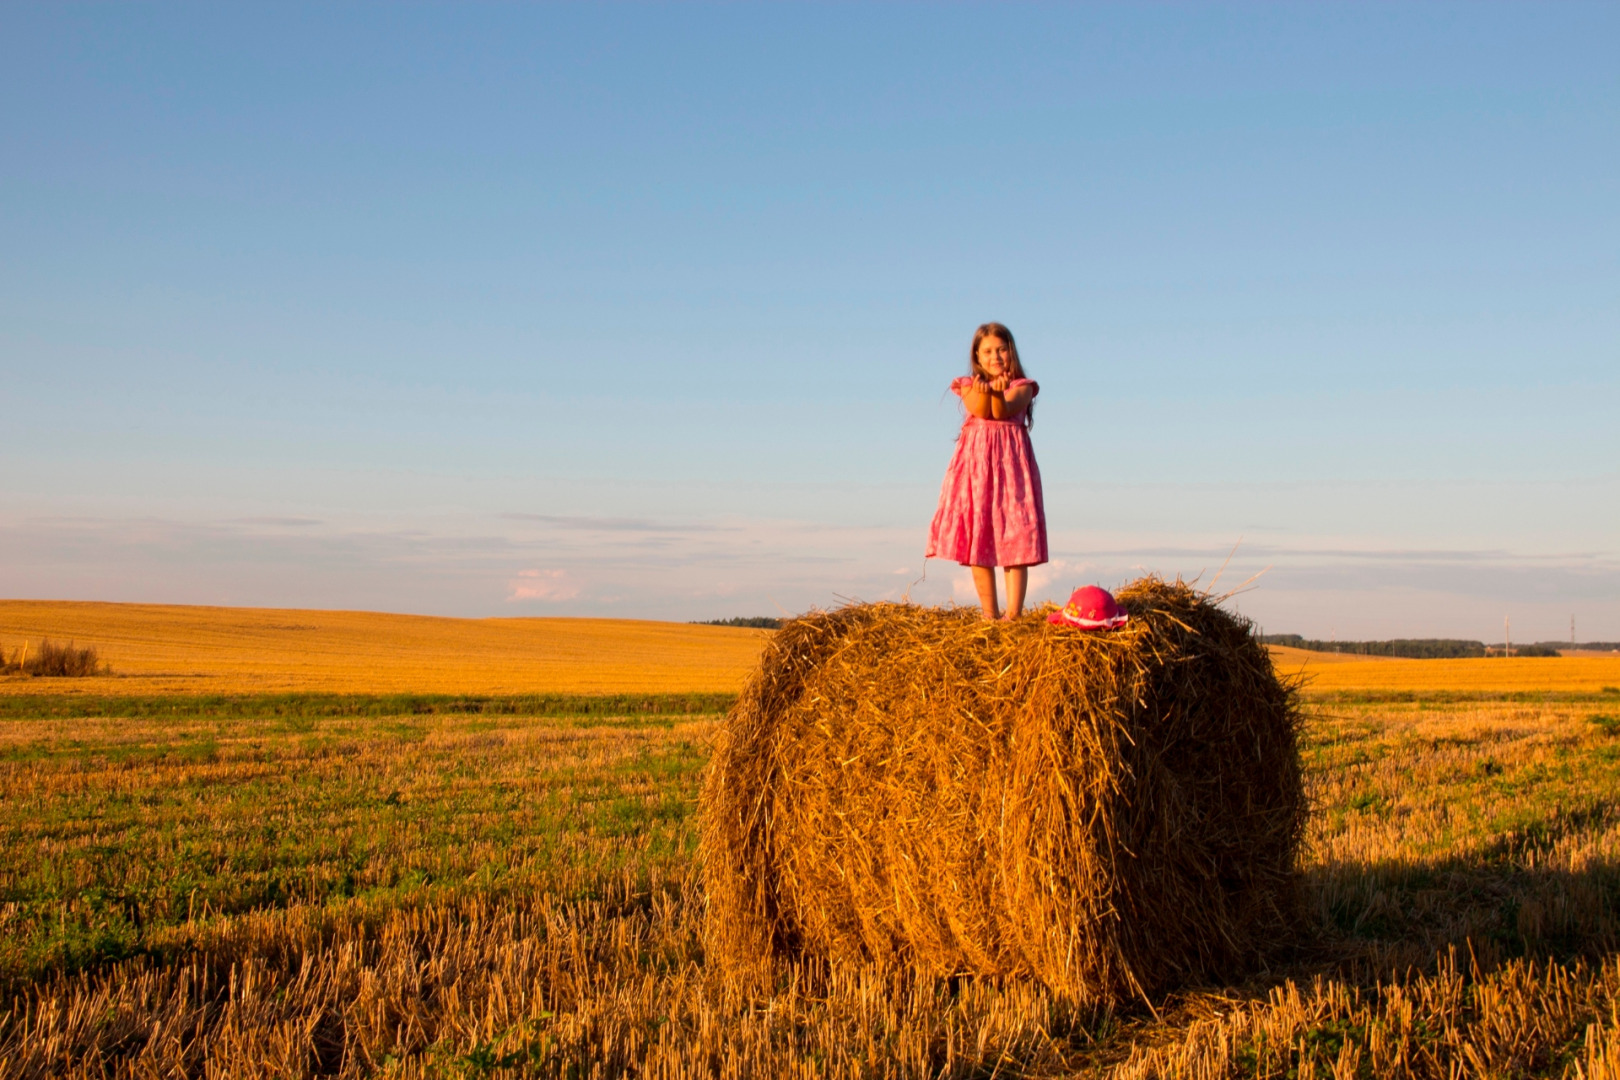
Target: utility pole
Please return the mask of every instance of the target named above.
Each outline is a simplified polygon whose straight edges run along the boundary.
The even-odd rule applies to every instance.
[[[1570,623],[1570,643],[1572,648],[1575,648],[1576,640],[1575,615],[1572,613]]]
[[[1504,657],[1512,655],[1511,645],[1510,616],[1504,616]]]

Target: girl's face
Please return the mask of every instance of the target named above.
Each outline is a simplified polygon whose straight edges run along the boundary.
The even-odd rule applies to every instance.
[[[977,361],[982,370],[992,379],[1006,375],[1010,364],[1010,351],[1005,341],[995,335],[986,335],[979,343],[977,353]]]

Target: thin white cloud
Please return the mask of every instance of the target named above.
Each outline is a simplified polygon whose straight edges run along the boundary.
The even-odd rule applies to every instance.
[[[929,560],[912,575],[896,568],[916,566],[917,530],[881,525],[831,526],[784,519],[733,517],[720,520],[727,530],[681,535],[492,527],[488,514],[428,520],[411,529],[246,524],[236,517],[210,522],[141,517],[0,517],[0,596],[41,598],[384,610],[479,616],[525,608],[560,615],[619,614],[633,604],[638,617],[678,620],[780,614],[838,606],[846,596],[876,599],[906,595],[913,603],[977,605],[969,571],[945,560]],[[1476,638],[1499,631],[1504,613],[1533,640],[1553,639],[1577,616],[1583,639],[1612,640],[1620,634],[1620,558],[1436,546],[1430,549],[1304,535],[1292,543],[1244,544],[1223,575],[1220,590],[1274,564],[1254,588],[1231,602],[1272,630],[1347,637],[1451,636]],[[1230,549],[1230,541],[1144,531],[1141,535],[1053,534],[1053,562],[1032,570],[1028,603],[1063,599],[1078,585],[1095,583],[1113,589],[1145,572],[1211,579]]]
[[[519,571],[517,577],[508,583],[509,591],[508,602],[530,601],[563,602],[577,598],[582,591],[565,570],[557,569],[527,569]]]
[[[1030,569],[1028,584],[1028,592],[1031,597],[1041,594],[1055,583],[1060,584],[1071,576],[1071,564],[1063,559],[1054,559],[1047,563]]]
[[[978,600],[977,590],[972,578],[971,571],[966,567],[961,567],[953,571],[951,580],[952,594],[958,603],[977,605]]]
[[[235,523],[252,526],[259,526],[293,528],[307,528],[322,525],[322,520],[304,517],[250,516],[234,519]]]
[[[503,520],[529,523],[562,530],[590,532],[669,533],[699,533],[737,531],[737,526],[716,525],[711,523],[689,523],[667,522],[641,518],[570,515],[552,515],[517,512],[509,512],[498,515]]]

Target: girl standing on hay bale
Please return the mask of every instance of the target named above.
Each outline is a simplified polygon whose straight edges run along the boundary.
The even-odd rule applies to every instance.
[[[943,485],[925,556],[951,559],[970,567],[985,619],[1001,618],[993,568],[1004,567],[1007,595],[1007,619],[1021,615],[1029,567],[1048,561],[1047,536],[1040,477],[1029,435],[1033,401],[1039,385],[1025,376],[1011,332],[1001,323],[987,323],[977,328],[970,349],[970,374],[953,380],[950,389],[960,397],[966,414]]]

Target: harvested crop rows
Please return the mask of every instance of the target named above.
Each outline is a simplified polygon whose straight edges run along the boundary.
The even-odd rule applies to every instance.
[[[1302,744],[1313,814],[1305,863],[1308,931],[1275,969],[1238,986],[1185,987],[1147,1008],[1083,1012],[1022,981],[916,980],[889,972],[800,964],[766,1001],[743,997],[704,958],[695,801],[718,715],[542,716],[492,710],[391,715],[278,702],[218,714],[151,701],[120,716],[77,717],[13,698],[0,725],[0,961],[8,1000],[0,1020],[0,1073],[7,1075],[627,1075],[1063,1076],[1082,1070],[1137,1076],[1357,1075],[1378,1072],[1612,1076],[1620,1063],[1620,806],[1620,695],[1600,691],[1551,701],[1368,700],[1309,706]]]

